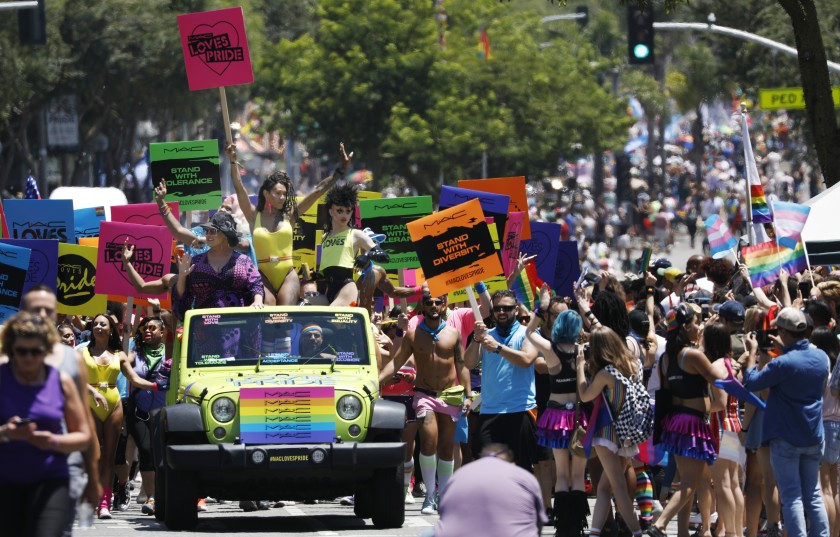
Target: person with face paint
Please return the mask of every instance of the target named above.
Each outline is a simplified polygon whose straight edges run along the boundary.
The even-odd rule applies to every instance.
[[[526,338],[526,327],[516,321],[515,314],[517,303],[515,294],[508,289],[495,292],[491,300],[496,326],[489,331],[483,322],[476,322],[473,342],[467,347],[465,361],[467,368],[472,369],[482,362],[482,401],[478,424],[479,432],[472,450],[476,459],[484,445],[498,442],[506,445],[513,451],[517,465],[530,471],[536,460],[536,394],[534,365],[538,354],[536,349]]]
[[[238,171],[236,148],[234,144],[228,144],[225,150],[231,161],[231,174],[238,201],[250,228],[265,291],[266,304],[297,305],[299,291],[299,279],[292,262],[293,244],[293,230],[300,213],[304,213],[345,174],[354,153],[346,154],[343,142],[339,146],[341,163],[331,176],[323,180],[298,204],[294,185],[286,172],[277,170],[265,179],[258,192],[258,202],[256,206],[251,203]]]
[[[415,327],[408,330],[394,359],[383,367],[379,377],[382,383],[397,381],[395,375],[410,357],[414,356],[416,372],[413,405],[420,431],[420,468],[427,487],[421,514],[435,514],[437,510],[434,485],[436,474],[440,490],[444,490],[454,470],[454,441],[456,424],[462,414],[468,412],[472,404],[472,399],[463,395],[471,392],[469,371],[464,366],[461,336],[458,330],[447,324],[442,315],[448,305],[446,295],[434,298],[426,291],[420,306],[424,317]],[[443,398],[446,390],[460,385],[463,389],[457,401]]]
[[[387,262],[389,257],[368,234],[361,230],[354,228],[357,193],[355,186],[351,184],[343,184],[334,187],[327,193],[324,203],[327,210],[327,215],[321,247],[321,257],[319,270],[327,280],[326,299],[331,306],[347,306],[359,300],[359,288],[365,288],[366,303],[358,305],[370,308],[373,287],[377,287],[390,296],[397,297],[408,297],[420,292],[420,287],[412,288],[396,287],[386,278],[382,277],[383,270],[372,262]],[[358,282],[354,281],[354,267],[361,271]]]

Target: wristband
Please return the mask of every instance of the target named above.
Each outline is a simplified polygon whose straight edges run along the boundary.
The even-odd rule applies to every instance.
[[[336,179],[338,179],[344,176],[346,172],[346,170],[341,170],[338,166],[333,173],[332,176]]]
[[[653,286],[647,286],[645,289],[646,294],[651,295],[655,294],[656,290]]]
[[[542,310],[538,305],[533,311],[535,315],[541,319],[543,319],[546,311]]]
[[[161,216],[164,217],[165,217],[170,213],[170,209],[168,205],[164,207],[166,208],[161,208],[159,211]]]
[[[153,387],[149,390],[155,392],[159,392],[160,390],[160,388],[158,384],[157,383],[153,383]]]
[[[475,292],[479,294],[483,294],[483,293],[488,290],[486,284],[482,281],[480,281],[475,284],[474,283],[474,288]]]

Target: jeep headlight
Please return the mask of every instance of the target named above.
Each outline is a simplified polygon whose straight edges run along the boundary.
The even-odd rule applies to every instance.
[[[336,406],[337,413],[342,419],[350,421],[355,419],[361,414],[362,404],[359,398],[354,395],[346,395],[340,398]]]
[[[226,423],[231,421],[235,417],[236,411],[236,406],[232,399],[225,397],[219,397],[212,402],[211,409],[211,414],[219,423]]]

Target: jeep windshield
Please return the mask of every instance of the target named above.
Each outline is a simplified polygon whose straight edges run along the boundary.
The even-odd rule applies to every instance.
[[[307,311],[303,308],[289,312],[272,312],[268,310],[237,311],[227,314],[218,310],[205,314],[199,313],[191,317],[188,330],[188,366],[192,368],[244,366],[255,366],[258,362],[262,365],[321,365],[335,363],[339,365],[370,365],[368,342],[365,332],[365,318],[358,312]]]

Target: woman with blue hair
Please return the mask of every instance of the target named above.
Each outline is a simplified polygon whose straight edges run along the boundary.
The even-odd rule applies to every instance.
[[[579,314],[568,309],[559,313],[551,329],[551,341],[540,335],[538,328],[542,321],[540,313],[533,313],[525,335],[545,359],[550,377],[550,394],[547,407],[537,422],[537,441],[540,445],[552,448],[556,465],[556,480],[554,492],[554,517],[557,537],[580,537],[584,535],[589,511],[584,485],[586,459],[572,454],[570,447],[573,434],[578,425],[586,426],[584,413],[579,407],[576,379],[576,359],[578,352],[578,340],[583,323]]]

